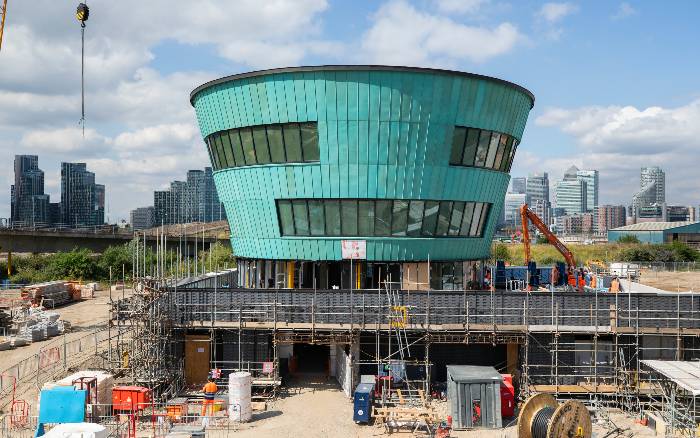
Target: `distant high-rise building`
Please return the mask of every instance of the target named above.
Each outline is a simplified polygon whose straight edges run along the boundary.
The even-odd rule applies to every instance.
[[[545,171],[544,173],[532,173],[527,176],[526,192],[528,196],[531,208],[543,222],[549,226],[551,223],[551,210],[549,180],[548,175]]]
[[[610,229],[621,227],[626,225],[626,208],[622,205],[603,205],[598,207],[597,222],[598,220],[597,231],[599,233],[606,233]]]
[[[154,225],[194,222],[208,222],[226,219],[223,207],[218,197],[214,183],[212,169],[208,167],[203,170],[188,170],[186,181],[173,181],[169,190],[159,191],[154,192]]]
[[[576,173],[578,179],[586,182],[586,212],[594,212],[598,206],[599,192],[599,174],[598,170],[578,170]]]
[[[525,194],[527,190],[527,178],[523,177],[513,177],[511,181],[511,188],[510,193],[519,194]]]
[[[49,209],[49,196],[44,194],[44,172],[38,168],[38,156],[34,155],[16,155],[14,161],[14,183],[11,187],[11,221],[14,225],[29,226],[46,225],[49,221],[48,215]]]
[[[85,163],[72,163],[62,162],[61,167],[61,220],[62,224],[73,227],[80,226],[104,225],[104,205],[105,189],[104,185],[95,184],[95,174],[87,170]]]
[[[155,224],[154,219],[154,206],[149,206],[147,207],[142,207],[131,211],[130,215],[130,219],[131,225],[134,230],[140,230],[152,228]]]
[[[550,198],[549,189],[550,191],[548,174],[545,172],[541,174],[537,173],[532,173],[528,175],[526,183],[526,193],[529,195],[531,202],[539,199],[550,203]]]
[[[634,211],[632,213],[632,217],[639,217],[643,208],[651,206],[661,206],[666,202],[665,193],[665,173],[660,167],[646,167],[641,168],[640,179],[640,189],[633,197],[632,207]]]
[[[564,209],[566,215],[570,215],[584,213],[588,211],[587,206],[587,184],[585,180],[579,179],[578,175],[579,169],[572,165],[565,173],[563,179],[555,184],[555,197],[556,207]]]
[[[522,222],[520,212],[520,207],[524,204],[529,202],[528,194],[523,193],[507,193],[505,197],[504,208],[504,222],[506,226],[520,229]]]

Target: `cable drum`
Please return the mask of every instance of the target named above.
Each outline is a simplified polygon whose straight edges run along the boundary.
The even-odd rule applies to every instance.
[[[531,428],[531,432],[532,438],[546,438],[548,426],[551,419],[556,409],[547,405],[536,413],[532,422]]]
[[[538,394],[529,398],[521,408],[518,418],[518,438],[590,438],[592,434],[592,426],[590,414],[585,406],[579,401],[571,400],[559,405],[554,397],[548,394]]]

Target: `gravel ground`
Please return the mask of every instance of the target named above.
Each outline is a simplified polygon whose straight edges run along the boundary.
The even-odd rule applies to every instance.
[[[327,381],[324,377],[307,376],[294,381],[291,387],[287,388],[279,399],[268,404],[267,412],[255,412],[251,422],[242,424],[236,430],[222,431],[207,430],[207,437],[217,438],[232,437],[278,438],[289,437],[299,438],[344,437],[365,438],[383,436],[388,436],[380,426],[372,425],[357,425],[352,420],[352,401],[346,397],[334,380]],[[633,437],[652,437],[656,435],[650,429],[634,423],[632,419],[620,413],[610,413],[610,419],[625,432],[618,436]],[[451,437],[463,438],[517,438],[517,428],[513,425],[506,428],[495,430],[452,431]],[[594,424],[594,436],[603,437],[609,430],[601,424]],[[400,437],[424,437],[424,433],[414,434],[407,430],[390,435]],[[440,402],[436,408],[438,412],[445,412],[446,402]]]
[[[658,272],[647,270],[642,270],[641,275],[638,281],[643,284],[664,290],[673,292],[680,291],[700,291],[700,272]]]

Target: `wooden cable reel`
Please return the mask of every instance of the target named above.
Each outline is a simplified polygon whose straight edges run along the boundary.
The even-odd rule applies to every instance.
[[[570,400],[560,405],[551,394],[536,394],[526,401],[519,413],[517,424],[519,438],[592,438],[592,424],[590,414],[587,408],[580,401]]]

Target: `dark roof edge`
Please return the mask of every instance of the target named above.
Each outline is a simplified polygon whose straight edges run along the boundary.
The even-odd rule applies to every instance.
[[[480,79],[495,82],[515,89],[526,94],[531,100],[531,109],[534,105],[535,97],[532,92],[520,85],[501,79],[489,76],[479,74],[443,69],[402,66],[372,65],[322,65],[318,66],[306,66],[277,68],[247,72],[227,76],[207,82],[195,88],[190,94],[190,102],[193,106],[194,97],[203,90],[216,85],[234,80],[266,75],[293,72],[334,71],[400,71],[434,73],[459,76]]]

